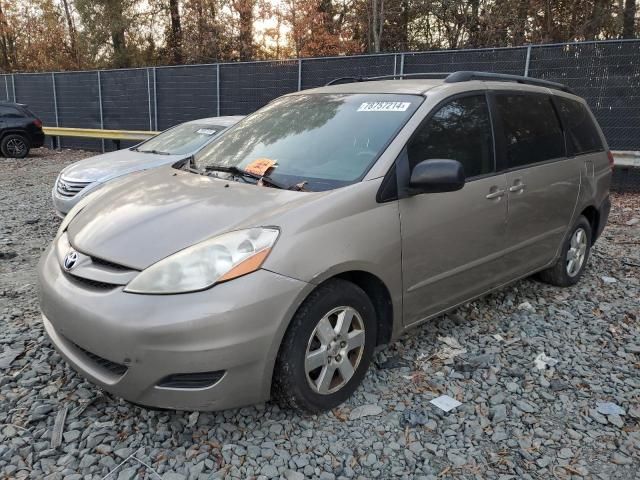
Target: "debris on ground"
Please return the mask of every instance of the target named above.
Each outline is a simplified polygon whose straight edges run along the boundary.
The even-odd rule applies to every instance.
[[[559,362],[555,359],[548,356],[544,353],[540,353],[535,357],[534,362],[535,367],[539,370],[544,370],[548,368],[553,367]]]
[[[455,399],[447,395],[442,395],[438,397],[431,400],[430,403],[434,405],[444,411],[448,412],[463,404]]]

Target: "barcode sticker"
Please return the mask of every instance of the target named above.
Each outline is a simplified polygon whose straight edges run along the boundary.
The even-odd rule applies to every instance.
[[[377,102],[365,102],[361,104],[357,110],[359,112],[403,112],[407,110],[410,106],[410,102],[400,102],[381,101]]]

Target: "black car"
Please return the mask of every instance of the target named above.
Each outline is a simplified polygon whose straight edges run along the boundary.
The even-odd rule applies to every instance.
[[[44,142],[44,133],[42,129],[42,121],[23,104],[8,102],[0,102],[0,150],[3,157],[20,158],[24,158],[32,147],[36,148],[42,146]]]

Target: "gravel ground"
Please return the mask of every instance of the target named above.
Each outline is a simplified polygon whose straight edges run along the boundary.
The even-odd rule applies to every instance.
[[[91,154],[83,151],[55,153],[40,149],[23,161],[0,159],[0,322],[0,478],[95,479],[160,478],[164,479],[245,478],[486,478],[561,479],[572,478],[637,479],[640,461],[640,195],[614,196],[610,223],[594,250],[585,276],[578,286],[559,290],[529,279],[464,307],[414,331],[377,354],[376,363],[355,396],[347,404],[324,415],[301,417],[270,404],[214,413],[154,411],[135,406],[104,393],[74,373],[49,346],[39,320],[34,271],[40,253],[51,240],[59,223],[50,206],[50,189],[58,171],[66,164]],[[446,414],[428,402],[445,393],[463,404]],[[549,358],[539,371],[534,362],[541,352]],[[606,415],[607,401],[624,410]]]

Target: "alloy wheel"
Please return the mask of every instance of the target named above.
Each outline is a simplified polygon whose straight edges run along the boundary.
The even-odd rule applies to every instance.
[[[25,151],[27,147],[25,142],[18,138],[12,138],[7,141],[6,147],[7,153],[9,153],[11,157],[18,157],[22,155]]]
[[[574,231],[570,241],[570,247],[567,253],[566,260],[566,271],[569,276],[574,277],[579,273],[583,265],[586,255],[588,242],[587,241],[587,236],[586,232],[583,228],[579,228]]]
[[[322,317],[314,329],[308,342],[305,357],[305,370],[308,382],[312,389],[317,393],[324,395],[333,394],[349,382],[361,362],[364,350],[365,340],[365,329],[363,320],[359,313],[352,307],[342,306],[334,309]]]

